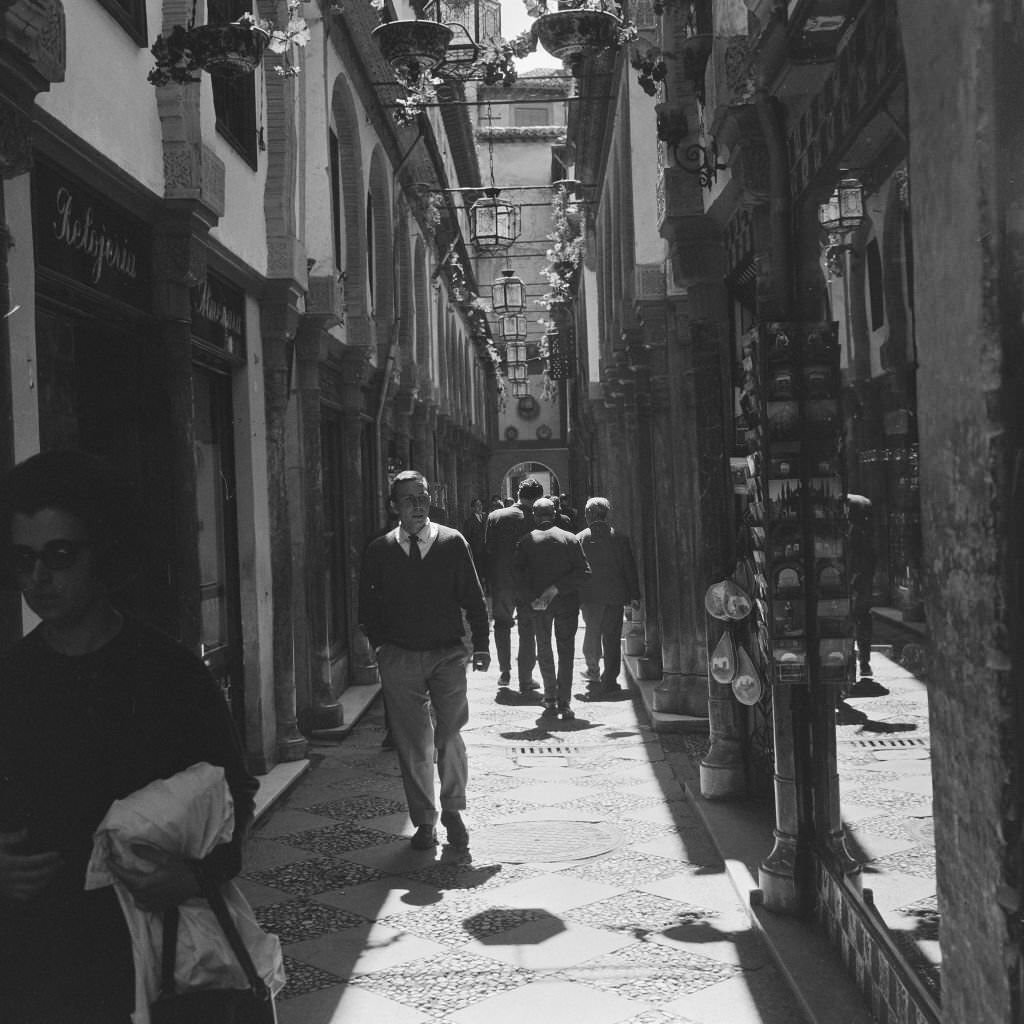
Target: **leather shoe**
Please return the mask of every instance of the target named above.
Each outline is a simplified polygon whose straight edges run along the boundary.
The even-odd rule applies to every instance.
[[[450,846],[463,849],[468,847],[468,832],[459,811],[443,811],[441,815],[441,823],[446,828],[448,842]]]
[[[412,837],[410,844],[413,849],[423,851],[429,850],[436,846],[437,842],[437,836],[436,831],[433,825],[419,825],[416,832]]]
[[[531,678],[525,681],[521,681],[519,684],[519,690],[522,695],[530,694],[540,690],[540,684]]]
[[[875,697],[889,695],[889,689],[883,686],[870,677],[860,678],[851,688],[846,691],[844,696],[848,699]]]

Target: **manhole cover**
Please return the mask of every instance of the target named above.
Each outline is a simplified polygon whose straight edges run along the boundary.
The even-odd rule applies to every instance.
[[[873,738],[845,739],[838,741],[844,745],[872,749],[917,749],[930,747],[930,740],[926,737],[876,737]]]
[[[489,859],[509,863],[557,862],[592,858],[608,852],[619,846],[623,839],[622,832],[607,824],[596,822],[553,820],[507,822],[475,829],[472,838],[474,854],[483,854]]]

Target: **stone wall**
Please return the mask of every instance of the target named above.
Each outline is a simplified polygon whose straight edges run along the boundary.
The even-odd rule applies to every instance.
[[[898,5],[908,68],[911,138],[910,180],[915,256],[915,311],[920,363],[918,385],[926,613],[934,646],[931,700],[935,832],[943,962],[943,1019],[952,1022],[1012,1020],[1017,957],[998,898],[1012,853],[1006,841],[1007,808],[1014,808],[1016,755],[1000,737],[1012,733],[1013,709],[1007,699],[1009,666],[1004,639],[1006,609],[1002,587],[1005,530],[998,517],[1003,494],[1005,428],[999,412],[1004,370],[1000,316],[1006,277],[1001,266],[1004,204],[1021,199],[1020,179],[999,181],[1000,149],[1009,143],[1018,169],[1021,154],[1003,134],[997,82],[1020,100],[1019,82],[1001,81],[1000,52],[1014,46],[1019,67],[1019,13],[1009,2],[985,5],[927,4],[906,0]],[[999,193],[1007,183],[1016,194]]]

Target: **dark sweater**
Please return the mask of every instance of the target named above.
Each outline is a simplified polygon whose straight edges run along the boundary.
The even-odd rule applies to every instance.
[[[64,865],[51,885],[27,904],[0,904],[0,1020],[5,1020],[4,992],[36,993],[53,984],[67,991],[67,998],[84,1008],[102,1006],[110,1021],[126,1020],[132,1004],[132,970],[129,935],[113,889],[82,890],[94,830],[113,801],[201,761],[223,766],[235,806],[236,827],[233,841],[218,847],[204,863],[210,874],[224,880],[240,870],[242,840],[252,815],[257,782],[247,772],[225,699],[202,662],[178,643],[142,623],[127,619],[121,633],[98,651],[70,658],[48,648],[37,630],[0,656],[0,831],[28,828],[28,851],[60,851]]]
[[[373,647],[391,643],[409,650],[431,650],[460,644],[464,636],[462,610],[466,612],[475,651],[487,651],[489,644],[489,625],[484,597],[465,538],[454,529],[438,525],[438,534],[424,557],[414,563],[399,544],[397,529],[371,542],[365,552],[360,579],[359,617],[361,625]]]

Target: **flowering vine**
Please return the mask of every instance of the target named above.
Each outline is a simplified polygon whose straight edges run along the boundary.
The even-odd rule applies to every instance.
[[[565,185],[558,185],[553,192],[551,205],[553,230],[546,237],[553,243],[546,252],[547,264],[540,272],[546,280],[550,289],[537,302],[549,310],[555,305],[567,303],[572,299],[579,271],[585,252],[580,201]]]

